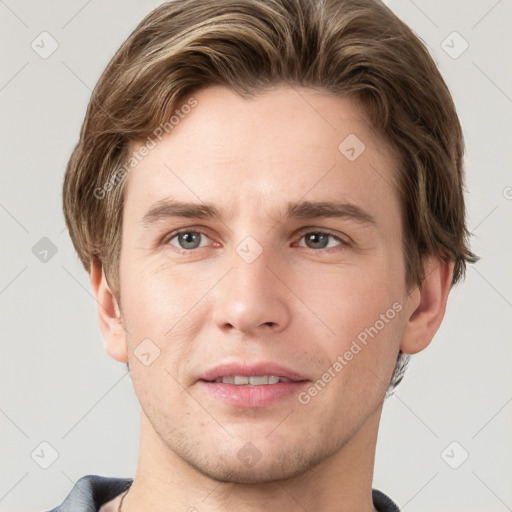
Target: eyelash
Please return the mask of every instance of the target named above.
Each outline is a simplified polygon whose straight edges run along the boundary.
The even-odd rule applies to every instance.
[[[319,229],[315,230],[311,229],[312,230],[301,232],[300,241],[307,235],[314,234],[326,235],[336,240],[339,244],[338,246],[320,249],[316,249],[300,246],[306,249],[313,251],[313,252],[326,251],[333,249],[347,247],[350,245],[348,241],[344,240],[338,236],[328,231]],[[199,229],[193,229],[188,228],[180,230],[171,233],[164,238],[163,243],[165,245],[173,245],[169,243],[181,234],[188,233],[201,234],[208,238],[208,234]],[[175,246],[171,246],[175,249],[183,253],[190,253],[204,247],[199,247],[192,249],[186,249]]]

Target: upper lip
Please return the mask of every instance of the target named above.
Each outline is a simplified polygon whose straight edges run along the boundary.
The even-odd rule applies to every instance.
[[[261,376],[266,375],[273,376],[284,377],[292,381],[300,381],[309,380],[304,376],[297,372],[274,362],[234,362],[228,363],[220,364],[205,371],[199,376],[199,380],[213,381],[218,378],[230,376]]]

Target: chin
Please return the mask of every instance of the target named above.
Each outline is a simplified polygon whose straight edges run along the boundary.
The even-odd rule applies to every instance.
[[[253,467],[244,467],[237,458],[231,464],[218,462],[215,467],[209,466],[194,466],[198,471],[208,477],[219,482],[225,483],[248,484],[262,484],[285,480],[298,476],[308,471],[309,465],[298,465],[296,464],[282,465],[277,462],[270,462],[264,463],[260,461]]]
[[[268,442],[265,448],[256,439],[254,444],[249,442],[238,448],[238,443],[234,441],[237,445],[237,450],[231,449],[210,453],[201,458],[197,458],[197,454],[180,454],[184,459],[200,473],[218,482],[244,484],[261,484],[285,480],[302,475],[331,455],[324,445],[321,450],[314,450],[314,445],[309,441],[307,452],[295,445],[286,447],[282,445],[280,447],[272,446]]]

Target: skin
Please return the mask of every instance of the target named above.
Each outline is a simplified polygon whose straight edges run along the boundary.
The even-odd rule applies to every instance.
[[[428,259],[425,282],[411,290],[406,287],[399,198],[393,183],[396,160],[386,141],[371,129],[361,108],[353,99],[337,97],[309,89],[293,89],[283,85],[248,100],[219,85],[194,92],[198,105],[131,171],[127,183],[120,262],[120,308],[99,266],[93,265],[90,278],[99,304],[98,315],[108,354],[119,362],[129,362],[133,384],[141,407],[140,450],[135,480],[123,504],[123,511],[149,510],[248,511],[374,511],[371,495],[376,441],[384,397],[400,350],[411,355],[427,347],[442,321],[454,266],[435,258]],[[223,403],[206,393],[196,381],[201,372],[223,361],[278,361],[316,382],[350,346],[357,335],[372,325],[397,302],[402,310],[305,406],[292,396],[267,407],[242,409]],[[375,219],[374,224],[347,218],[294,219],[285,217],[287,203],[303,201],[343,201],[359,207]],[[222,218],[166,218],[148,226],[141,219],[159,200],[166,199],[215,204]],[[350,162],[337,147],[351,133],[365,143],[364,153]],[[147,337],[160,349],[160,355],[148,366],[141,363],[133,351]],[[262,253],[249,265],[235,250],[248,235],[260,244]],[[173,233],[180,228],[203,232],[197,248],[187,249]],[[250,468],[239,459],[237,452],[249,442],[256,446],[262,457]],[[306,233],[331,232],[327,247],[307,243]],[[119,497],[101,510],[117,510]]]

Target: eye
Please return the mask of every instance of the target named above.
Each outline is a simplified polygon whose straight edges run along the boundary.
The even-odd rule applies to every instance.
[[[201,231],[188,229],[171,234],[165,242],[181,250],[189,251],[206,246],[209,238],[206,234]],[[331,233],[323,231],[310,231],[303,234],[300,240],[304,240],[304,243],[299,243],[300,246],[315,250],[330,249],[330,248],[349,245],[346,241]]]
[[[330,233],[321,231],[313,231],[303,234],[300,240],[305,239],[305,245],[298,244],[301,246],[306,247],[312,249],[325,249],[330,248],[341,245],[347,245],[342,239]],[[331,239],[338,243],[330,243],[329,239]]]
[[[195,249],[205,246],[201,244],[202,238],[208,239],[205,234],[199,231],[186,230],[173,234],[166,242],[178,248],[188,250]]]

